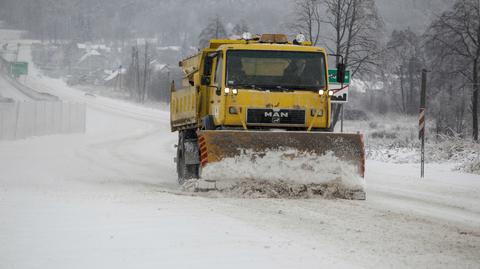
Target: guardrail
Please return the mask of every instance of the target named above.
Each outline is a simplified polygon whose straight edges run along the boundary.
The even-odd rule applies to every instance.
[[[62,102],[60,101],[36,101],[34,102],[8,102],[0,103],[0,140],[14,140],[37,136],[57,134],[84,133],[86,129],[86,105],[84,104]]]
[[[60,99],[56,96],[52,95],[48,93],[42,92],[37,91],[19,82],[12,74],[9,69],[12,63],[8,61],[2,57],[0,57],[0,75],[10,83],[14,87],[25,95],[34,100],[41,101],[57,101]]]
[[[86,104],[73,103],[60,101],[58,97],[47,93],[36,91],[21,83],[8,72],[10,62],[0,56],[0,75],[5,79],[14,87],[34,101],[17,102],[7,99],[0,100],[0,140],[13,140],[26,138],[30,137],[57,134],[82,133],[86,132]]]
[[[56,96],[52,95],[48,93],[42,92],[37,91],[21,83],[15,79],[7,75],[1,74],[0,75],[6,80],[14,87],[25,95],[34,100],[39,101],[57,101],[60,99]]]

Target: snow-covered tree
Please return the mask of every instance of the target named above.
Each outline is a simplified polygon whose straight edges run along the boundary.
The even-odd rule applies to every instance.
[[[480,2],[477,0],[457,0],[452,8],[446,11],[436,18],[431,25],[427,33],[428,44],[434,53],[434,61],[438,64],[450,63],[450,73],[454,73],[463,77],[464,85],[467,89],[472,89],[471,107],[472,117],[472,135],[474,140],[478,141],[478,98],[480,87],[479,83],[480,53]]]

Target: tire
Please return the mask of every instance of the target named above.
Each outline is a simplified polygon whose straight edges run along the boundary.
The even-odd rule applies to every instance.
[[[179,131],[179,139],[177,149],[177,166],[178,184],[183,185],[187,180],[192,179],[199,178],[199,164],[185,164],[185,153],[186,155],[185,147],[185,143],[186,139],[190,140],[196,140],[197,138],[196,134],[194,130],[188,130],[184,131]]]

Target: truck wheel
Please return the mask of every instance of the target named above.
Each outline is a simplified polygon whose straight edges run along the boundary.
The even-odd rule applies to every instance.
[[[185,143],[198,143],[196,141],[197,137],[195,132],[192,130],[187,130],[185,131],[179,131],[179,138],[177,150],[177,167],[178,183],[182,185],[185,181],[190,179],[199,178],[199,164],[186,164],[186,154],[192,154],[188,152],[187,153]]]

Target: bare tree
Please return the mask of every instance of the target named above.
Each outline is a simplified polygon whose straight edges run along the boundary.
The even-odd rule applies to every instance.
[[[378,14],[374,0],[325,0],[324,3],[326,7],[328,14],[326,22],[331,26],[334,31],[335,35],[333,39],[334,47],[332,51],[338,54],[344,55],[346,66],[350,68],[352,72],[352,76],[358,72],[367,69],[368,64],[375,64],[374,60],[379,48],[379,34],[383,29],[383,22]]]
[[[210,39],[213,39],[226,38],[227,36],[226,30],[222,21],[220,17],[217,15],[209,20],[209,22],[205,28],[202,31],[199,36],[199,47],[203,48],[208,46]]]
[[[329,39],[333,42],[334,49],[329,49],[336,54],[340,54],[344,56],[344,62],[347,68],[351,70],[351,75],[354,76],[359,73],[372,71],[372,67],[376,65],[376,57],[380,54],[379,35],[382,31],[383,23],[378,14],[374,0],[323,0],[328,14],[325,21],[334,31],[334,38]],[[333,116],[332,127],[336,125],[341,110],[341,106],[335,106]],[[336,60],[337,64],[341,60],[337,56]]]
[[[319,38],[321,23],[319,8],[320,8],[318,0],[296,0],[295,3],[294,21],[289,25],[292,31],[299,33],[305,34],[308,41],[312,42],[313,45],[317,45]]]
[[[431,25],[427,34],[429,46],[436,49],[437,57],[446,60],[450,58],[452,61],[461,60],[465,64],[455,65],[451,65],[458,70],[451,70],[465,77],[467,88],[470,84],[473,89],[471,101],[472,117],[472,135],[474,140],[478,142],[478,96],[480,87],[479,82],[480,38],[480,2],[477,0],[457,0],[452,9],[445,12],[438,16]]]
[[[235,25],[232,30],[232,34],[241,36],[243,33],[248,32],[249,32],[249,27],[245,20],[241,20],[239,23],[235,24]]]
[[[386,56],[388,63],[389,71],[396,75],[399,81],[400,95],[399,99],[396,95],[392,97],[399,101],[400,112],[412,114],[417,112],[418,102],[417,98],[419,90],[420,72],[424,64],[424,59],[421,38],[409,29],[404,30],[394,30],[387,44],[387,51]]]

